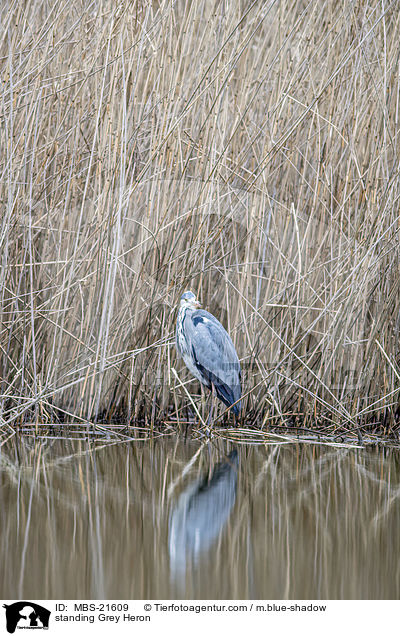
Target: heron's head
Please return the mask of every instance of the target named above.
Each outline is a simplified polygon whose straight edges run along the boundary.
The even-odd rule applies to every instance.
[[[194,293],[190,291],[187,291],[182,294],[180,304],[181,308],[188,308],[195,309],[201,306],[201,304],[197,299]]]

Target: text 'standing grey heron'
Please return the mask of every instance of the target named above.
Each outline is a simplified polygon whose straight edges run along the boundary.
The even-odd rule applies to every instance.
[[[176,327],[176,346],[186,365],[191,372],[200,382],[211,390],[226,406],[231,407],[235,415],[239,415],[240,409],[241,387],[241,372],[239,360],[231,338],[222,325],[214,316],[205,310],[199,309],[200,305],[192,291],[186,291],[181,298]]]

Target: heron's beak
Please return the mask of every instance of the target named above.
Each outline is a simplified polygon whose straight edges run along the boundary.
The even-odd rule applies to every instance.
[[[200,302],[200,301],[197,300],[195,301],[194,302],[195,307],[200,308],[202,306]]]

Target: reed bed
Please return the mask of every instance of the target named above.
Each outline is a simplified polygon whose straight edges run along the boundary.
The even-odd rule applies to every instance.
[[[198,381],[192,380],[176,357],[173,342],[176,308],[182,291],[192,289],[229,330],[242,363],[245,419],[259,427],[299,420],[331,429],[342,423],[348,431],[364,423],[386,422],[386,431],[395,428],[399,391],[400,250],[399,245],[399,2],[266,1],[216,2],[209,0],[155,2],[9,0],[2,3],[0,38],[0,145],[1,251],[0,274],[1,418],[12,427],[29,420],[51,423],[56,420],[85,422],[122,416],[126,422],[180,422],[195,412],[184,388],[204,412]]]

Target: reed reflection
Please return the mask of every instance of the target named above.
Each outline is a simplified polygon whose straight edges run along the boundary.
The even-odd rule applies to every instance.
[[[0,447],[0,546],[0,594],[3,598],[56,599],[62,598],[201,599],[400,599],[400,582],[397,555],[400,550],[400,465],[398,449],[336,447],[282,442],[240,446],[239,455],[228,441],[215,439],[210,447],[176,438],[147,443],[90,444],[74,440],[50,439],[32,441],[19,436]]]

